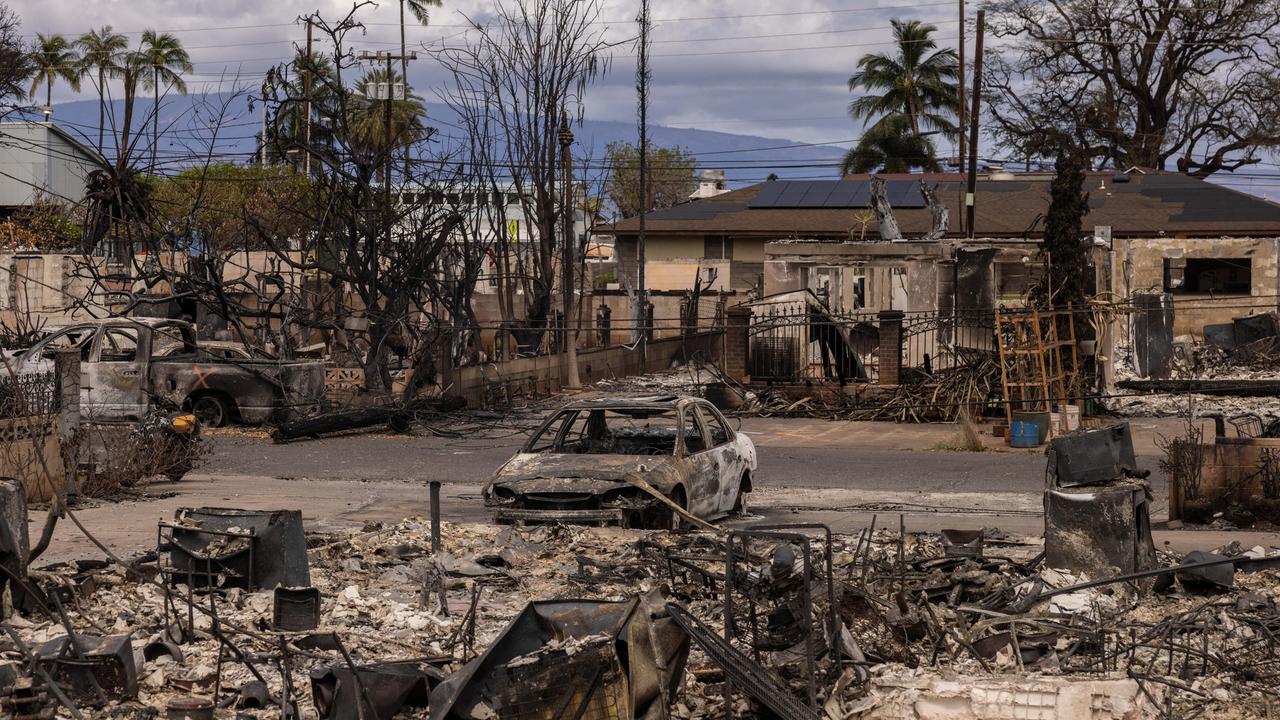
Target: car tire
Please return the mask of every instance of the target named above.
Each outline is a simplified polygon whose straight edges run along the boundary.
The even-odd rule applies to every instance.
[[[207,427],[221,427],[228,423],[230,415],[230,408],[225,400],[215,395],[203,395],[194,399],[191,403],[191,410],[201,425]]]

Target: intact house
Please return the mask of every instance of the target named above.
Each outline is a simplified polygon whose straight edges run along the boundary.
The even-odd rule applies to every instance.
[[[958,174],[881,175],[902,239],[885,242],[872,202],[868,175],[828,181],[770,181],[646,214],[645,285],[652,291],[682,291],[700,274],[739,301],[807,289],[819,294],[832,312],[933,311],[1018,304],[1044,265],[1038,250],[1048,209],[1051,173],[982,172],[976,185],[973,239],[964,227],[965,178]],[[1090,172],[1086,181],[1090,211],[1084,220],[1084,235],[1092,237],[1096,293],[1123,299],[1139,291],[1168,292],[1185,310],[1175,316],[1175,334],[1199,334],[1203,325],[1248,313],[1275,310],[1280,299],[1280,205],[1213,183],[1174,173],[1134,170],[1126,173]],[[637,280],[638,218],[629,218],[607,227],[614,234],[618,272],[634,284]],[[936,239],[921,239],[937,226],[935,216],[921,192],[922,184],[933,188],[948,220]]]
[[[0,219],[45,198],[65,204],[76,204],[84,198],[89,173],[103,166],[99,153],[80,142],[67,132],[52,123],[22,121],[0,123]]]
[[[756,377],[763,344],[792,348],[795,317],[809,317],[814,300],[843,328],[862,338],[884,311],[907,312],[906,321],[950,347],[950,358],[963,348],[991,349],[993,310],[1021,304],[1047,262],[1039,250],[1049,205],[1052,173],[980,172],[975,193],[973,239],[965,227],[965,178],[958,174],[879,175],[897,233],[873,207],[872,177],[863,175],[828,181],[771,181],[647,214],[644,284],[657,295],[683,293],[699,275],[727,294],[731,304],[746,303],[752,312],[751,361]],[[1233,317],[1276,310],[1280,303],[1280,205],[1216,184],[1178,174],[1133,169],[1126,173],[1090,172],[1085,184],[1090,210],[1084,221],[1082,243],[1089,243],[1093,272],[1086,283],[1099,299],[1125,301],[1144,293],[1169,294],[1173,302],[1173,335],[1202,335],[1205,324],[1229,322]],[[629,218],[613,225],[619,276],[637,282],[638,218]],[[815,343],[803,343],[786,358],[765,358],[773,365],[797,369],[799,376],[820,377],[832,372]],[[901,360],[904,367],[928,367],[931,348],[935,365],[941,360],[934,338],[907,332]],[[1116,346],[1132,346],[1132,329],[1126,321],[1109,334],[1099,353],[1114,359]],[[850,344],[874,376],[877,369],[872,346],[864,342]],[[932,205],[922,189],[933,189]]]

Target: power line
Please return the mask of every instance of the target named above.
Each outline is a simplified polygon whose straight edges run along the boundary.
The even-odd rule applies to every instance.
[[[654,23],[703,21],[844,14],[890,10],[915,9],[948,6],[954,4],[949,0],[939,2],[919,3],[821,10],[729,15],[710,15],[706,16],[661,18],[653,20]],[[138,35],[149,30],[157,32],[177,34],[188,33],[202,33],[214,31],[249,30],[300,26],[298,22],[286,22],[204,27],[130,30],[112,30],[123,35]],[[591,21],[589,25],[630,25],[634,23],[633,17],[613,20],[601,20]],[[432,23],[426,28],[475,28],[474,23]],[[363,22],[357,24],[369,27],[399,27],[399,23]],[[35,38],[33,34],[24,35],[29,38]]]

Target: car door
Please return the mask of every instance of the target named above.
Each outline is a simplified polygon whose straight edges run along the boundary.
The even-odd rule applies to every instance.
[[[147,396],[143,393],[144,377],[141,350],[144,328],[137,326],[112,325],[102,327],[96,337],[82,376],[89,383],[88,400],[83,409],[90,418],[102,420],[141,419],[147,408]]]
[[[697,409],[707,431],[707,436],[710,447],[708,453],[712,455],[717,472],[716,497],[716,512],[727,512],[733,509],[743,474],[746,469],[746,462],[733,441],[734,435],[723,418],[710,406],[699,405]]]
[[[688,510],[699,517],[707,517],[718,513],[718,494],[720,467],[716,456],[707,439],[707,432],[694,406],[688,405],[681,410],[679,421],[679,429],[689,470],[686,491]]]
[[[84,380],[84,369],[89,359],[97,326],[78,325],[60,330],[36,343],[21,356],[21,364],[24,369],[36,369],[39,363],[49,363],[51,368],[59,350],[74,349],[79,350],[81,362],[81,405],[82,409],[89,400],[87,384]]]

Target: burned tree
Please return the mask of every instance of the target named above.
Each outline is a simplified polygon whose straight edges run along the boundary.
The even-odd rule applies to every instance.
[[[1034,0],[1000,0],[986,6],[990,32],[1009,41],[1010,47],[987,57],[983,78],[998,138],[1009,146],[1025,149],[1029,155],[1052,156],[1055,136],[1070,136],[1090,160],[1107,162],[1118,169],[1134,166],[1164,169],[1170,166],[1199,178],[1256,164],[1280,144],[1280,96],[1275,73],[1280,60],[1280,3],[1276,0],[1234,0],[1182,3],[1171,0],[1088,0],[1070,3],[1045,3]]]
[[[528,224],[529,243],[515,245],[510,258],[502,258],[525,298],[523,323],[529,331],[518,337],[518,345],[531,349],[539,345],[550,318],[560,240],[561,200],[561,161],[558,144],[562,111],[581,119],[586,88],[606,69],[608,47],[600,25],[602,5],[598,0],[516,0],[496,3],[492,22],[476,25],[478,39],[463,47],[445,49],[435,54],[454,78],[454,87],[445,91],[445,100],[464,119],[471,134],[473,170],[486,177],[485,185],[495,189],[507,183],[513,189]],[[499,234],[504,235],[508,228],[499,225]]]
[[[339,334],[349,331],[360,335],[353,348],[359,353],[366,389],[381,392],[391,389],[390,358],[422,356],[419,340],[424,326],[424,309],[429,307],[443,255],[453,234],[464,222],[458,206],[443,201],[448,189],[458,183],[463,170],[449,152],[432,150],[433,130],[422,125],[420,102],[395,90],[399,76],[382,77],[362,71],[347,37],[362,27],[356,16],[371,3],[360,3],[336,23],[314,15],[312,23],[332,73],[312,73],[311,91],[331,99],[310,105],[311,122],[328,128],[331,137],[326,144],[307,143],[305,132],[268,130],[267,141],[276,144],[271,153],[283,158],[299,152],[308,156],[312,174],[307,201],[296,210],[314,222],[307,234],[282,237],[250,215],[259,242],[289,268],[318,272],[332,290],[330,310],[347,321],[330,329]],[[280,83],[271,88],[275,109],[273,127],[296,122],[295,108],[309,104],[294,83]],[[412,156],[409,173],[397,172],[395,159],[408,151]],[[380,98],[372,91],[379,87],[386,89]]]
[[[0,119],[4,118],[9,112],[17,108],[20,101],[26,97],[26,83],[32,72],[33,68],[22,37],[20,18],[4,3],[0,3]]]

